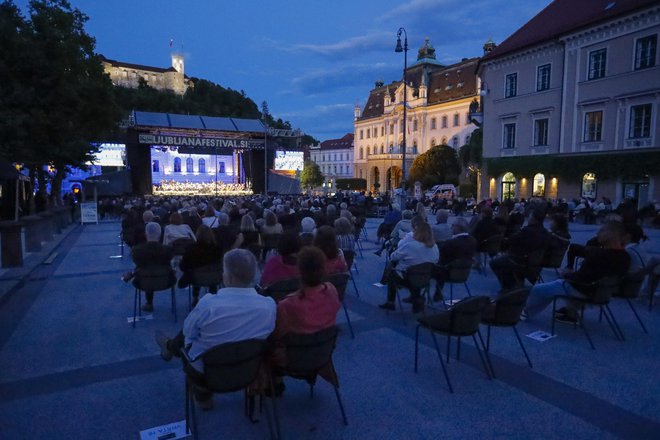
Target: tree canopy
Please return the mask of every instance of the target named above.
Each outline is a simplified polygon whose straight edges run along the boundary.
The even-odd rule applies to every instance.
[[[409,174],[409,182],[413,183],[418,180],[425,189],[437,184],[458,184],[458,178],[461,169],[458,160],[456,150],[446,145],[437,145],[416,157],[411,167]]]
[[[310,160],[305,160],[303,170],[301,174],[301,185],[303,188],[310,189],[321,186],[324,182],[324,177],[321,171],[319,166],[314,162]]]

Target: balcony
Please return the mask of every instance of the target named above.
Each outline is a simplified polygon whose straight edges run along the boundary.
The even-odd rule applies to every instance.
[[[402,148],[397,147],[386,150],[383,154],[372,154],[366,157],[369,160],[402,160],[403,156],[402,152]],[[409,147],[406,150],[406,160],[413,159],[418,156],[419,152],[417,148]]]
[[[624,148],[628,149],[628,148],[632,149],[637,148],[647,148],[652,146],[652,140],[649,136],[649,138],[636,138],[626,139],[624,144]]]

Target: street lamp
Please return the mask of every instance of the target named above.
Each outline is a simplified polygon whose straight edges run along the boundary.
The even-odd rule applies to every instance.
[[[406,135],[407,113],[407,77],[406,73],[407,69],[407,53],[408,49],[407,34],[406,30],[402,27],[399,27],[397,34],[397,41],[395,51],[397,53],[404,52],[404,58],[403,81],[404,86],[403,91],[403,134],[402,157],[402,179],[401,186],[403,194],[402,197],[402,203],[401,210],[405,209],[406,192]],[[402,47],[401,40],[402,32],[404,35],[404,42]]]

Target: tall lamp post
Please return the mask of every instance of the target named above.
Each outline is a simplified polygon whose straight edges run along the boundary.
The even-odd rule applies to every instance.
[[[397,34],[397,41],[395,51],[397,53],[404,52],[404,58],[403,81],[404,86],[403,89],[403,127],[402,125],[403,133],[402,158],[402,180],[401,185],[402,193],[402,199],[401,210],[405,209],[406,193],[406,135],[407,113],[407,53],[408,49],[407,34],[406,30],[402,27],[399,27]],[[402,47],[401,40],[402,32],[404,35],[404,42]]]

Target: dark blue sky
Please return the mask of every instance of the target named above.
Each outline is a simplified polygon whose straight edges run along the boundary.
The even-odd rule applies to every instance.
[[[363,105],[375,81],[379,79],[387,83],[402,78],[403,55],[394,52],[397,28],[406,27],[409,39],[409,63],[416,59],[417,50],[427,36],[436,49],[437,58],[446,64],[481,55],[483,43],[490,37],[499,43],[549,4],[551,0],[489,0],[468,2],[457,0],[382,0],[378,1],[334,0],[330,1],[308,0],[259,1],[251,0],[72,0],[71,4],[89,16],[86,31],[96,38],[96,51],[109,58],[131,63],[169,68],[172,48],[185,54],[185,74],[210,80],[225,87],[244,91],[260,106],[262,101],[268,101],[271,114],[291,121],[292,125],[322,140],[339,137],[352,130],[353,110],[356,101]],[[16,1],[23,9],[28,1]]]

